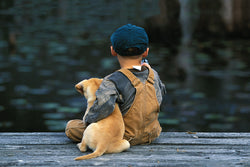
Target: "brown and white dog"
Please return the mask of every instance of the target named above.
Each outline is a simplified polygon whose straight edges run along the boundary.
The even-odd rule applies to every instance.
[[[81,152],[85,152],[87,150],[87,146],[94,151],[93,153],[75,158],[75,160],[81,160],[94,158],[102,155],[105,153],[118,153],[123,151],[129,148],[130,146],[129,142],[123,138],[125,130],[125,126],[118,104],[115,104],[114,111],[107,117],[95,123],[92,123],[85,129],[81,143],[77,144],[77,145]],[[90,108],[93,104],[96,99],[95,92],[99,87],[103,79],[94,78],[90,78],[92,79],[80,81],[75,87],[77,91],[84,95],[87,100],[88,104],[85,114],[83,119],[84,119]]]

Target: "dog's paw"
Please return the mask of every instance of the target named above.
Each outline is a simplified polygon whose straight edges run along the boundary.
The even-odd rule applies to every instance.
[[[78,143],[77,146],[81,152],[86,152],[87,148],[84,144],[80,143]]]
[[[81,143],[78,143],[77,146],[79,149],[80,150]]]

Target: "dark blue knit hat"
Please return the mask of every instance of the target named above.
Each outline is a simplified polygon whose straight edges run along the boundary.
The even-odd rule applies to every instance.
[[[147,34],[143,28],[131,24],[127,24],[117,29],[111,36],[111,41],[113,48],[119,55],[124,56],[128,56],[139,55],[146,51],[149,42]],[[136,52],[129,52],[128,48],[136,48]]]

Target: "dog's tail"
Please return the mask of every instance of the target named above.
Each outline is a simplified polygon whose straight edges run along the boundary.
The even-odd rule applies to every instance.
[[[76,157],[75,160],[83,160],[95,158],[104,154],[105,152],[105,150],[103,149],[97,149],[92,153],[87,155]]]

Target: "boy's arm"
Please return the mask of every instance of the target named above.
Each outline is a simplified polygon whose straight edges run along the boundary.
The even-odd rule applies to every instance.
[[[107,79],[104,78],[102,83],[99,88],[96,92],[96,99],[93,105],[89,110],[85,118],[85,122],[90,123],[96,122],[107,117],[108,116],[113,112],[118,95],[117,90],[115,84],[111,81]]]
[[[161,96],[164,96],[167,92],[165,86],[164,82],[163,84],[160,78],[158,73],[154,70],[155,77],[159,86],[161,92]]]
[[[158,79],[159,87],[160,87],[162,96],[164,96],[167,92],[165,86],[160,79],[160,78],[157,72],[154,70],[154,74],[156,74],[156,78]],[[152,69],[150,65],[149,66],[148,62],[144,62],[143,61],[142,66],[146,66],[147,68]]]
[[[164,85],[160,79],[159,78],[159,83],[162,94],[163,97],[166,93],[167,93],[165,85]]]

